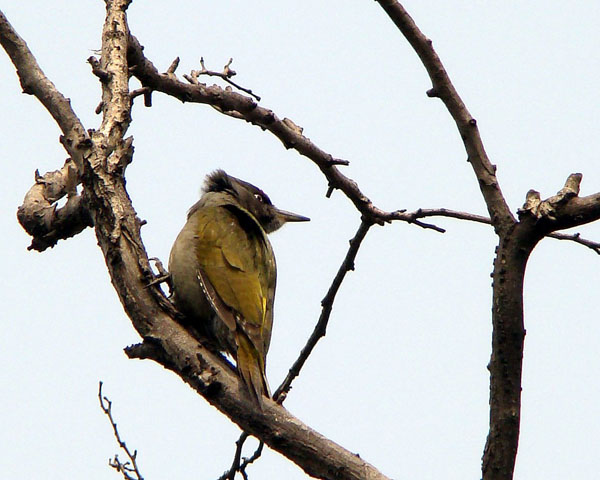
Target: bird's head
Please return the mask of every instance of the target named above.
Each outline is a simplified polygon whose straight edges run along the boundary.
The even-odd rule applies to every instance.
[[[294,222],[307,221],[311,220],[307,217],[279,209],[273,205],[267,194],[257,187],[249,183],[229,175],[224,171],[219,169],[213,172],[206,177],[203,193],[213,192],[228,195],[233,202],[241,207],[251,213],[260,224],[266,233],[270,233],[278,229],[286,222]]]

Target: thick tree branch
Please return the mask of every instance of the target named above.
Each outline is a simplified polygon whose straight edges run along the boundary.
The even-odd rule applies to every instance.
[[[541,237],[533,235],[531,225],[517,223],[512,230],[504,231],[496,251],[493,274],[492,337],[492,353],[488,368],[490,372],[490,427],[483,455],[482,472],[484,480],[511,480],[513,475],[518,445],[520,424],[522,363],[525,332],[523,317],[523,291],[525,268],[531,252]]]
[[[103,119],[99,130],[106,137],[111,148],[115,148],[117,144],[122,141],[131,120],[130,114],[131,102],[129,94],[129,76],[127,54],[129,32],[126,15],[126,10],[131,0],[106,0],[107,13],[102,35],[102,55],[99,67],[107,74],[107,79],[102,84]]]
[[[41,251],[53,246],[61,239],[72,237],[84,229],[93,225],[90,215],[82,196],[77,194],[76,188],[79,181],[74,164],[69,157],[60,170],[49,172],[42,176],[36,171],[34,185],[25,196],[23,203],[18,209],[17,217],[21,225],[32,237],[32,242],[29,249]],[[66,204],[59,208],[56,202],[67,194],[68,197]]]
[[[499,233],[510,229],[515,220],[503,196],[495,174],[496,168],[489,160],[485,151],[477,126],[476,121],[471,115],[454,87],[441,61],[432,46],[432,41],[425,36],[416,25],[413,20],[401,4],[394,0],[377,0],[382,7],[416,52],[430,77],[433,87],[428,93],[429,96],[438,97],[443,101],[456,124],[464,144],[468,157],[476,176],[495,230]]]
[[[545,235],[552,236],[549,232],[578,226],[593,222],[600,218],[600,193],[582,197],[578,197],[580,184],[583,176],[579,173],[574,173],[568,177],[563,188],[555,195],[545,200],[541,201],[539,192],[531,189],[527,194],[526,203],[518,212],[521,221],[529,217],[534,218],[536,230]]]
[[[62,95],[45,75],[25,42],[17,33],[0,10],[0,43],[10,58],[16,69],[24,93],[34,95],[44,106],[54,119],[63,133],[61,142],[74,161],[79,171],[81,171],[82,161],[82,153],[86,150],[88,138],[86,131],[81,122],[72,109],[69,100]]]
[[[25,197],[23,205],[18,209],[18,220],[24,228],[33,238],[30,248],[41,251],[56,244],[59,239],[69,238],[93,223],[82,197],[77,195],[76,188],[83,165],[83,157],[89,154],[91,144],[88,134],[71,107],[69,99],[65,98],[44,74],[24,40],[15,31],[2,12],[0,12],[0,42],[15,66],[24,92],[35,96],[44,106],[55,120],[63,133],[60,141],[70,156],[62,169],[42,175],[36,172],[36,182]],[[66,195],[70,195],[65,206],[58,208],[56,202]]]
[[[413,219],[402,211],[387,212],[378,208],[363,193],[356,182],[342,174],[336,165],[346,164],[320,148],[304,135],[302,128],[287,118],[281,119],[271,110],[260,106],[251,98],[219,87],[215,85],[210,86],[200,83],[187,83],[179,81],[174,75],[161,74],[152,63],[143,55],[143,48],[135,37],[131,36],[129,46],[129,58],[133,75],[139,79],[143,86],[172,96],[182,101],[208,104],[215,107],[221,112],[227,114],[234,113],[233,117],[243,119],[273,133],[288,149],[292,148],[313,161],[317,165],[328,180],[330,189],[340,189],[352,202],[362,215],[374,223],[382,224],[394,221],[403,221],[415,224],[423,228],[444,232],[440,227]]]
[[[493,300],[492,317],[493,327],[491,360],[488,367],[490,371],[490,429],[484,452],[482,470],[484,480],[506,480],[512,478],[518,445],[520,421],[522,363],[525,332],[523,316],[523,287],[526,264],[533,249],[540,240],[555,229],[574,227],[600,218],[600,193],[582,198],[578,197],[581,174],[572,174],[567,180],[564,187],[554,196],[542,201],[538,193],[532,190],[528,192],[525,205],[519,211],[520,221],[501,235],[494,266],[493,279]]]
[[[104,254],[112,282],[127,313],[136,329],[145,339],[144,344],[127,350],[132,357],[153,359],[175,372],[222,412],[247,431],[295,462],[309,474],[319,478],[332,479],[386,479],[383,475],[356,455],[348,451],[309,428],[276,403],[267,400],[264,411],[257,410],[247,396],[237,374],[224,359],[208,351],[186,330],[176,322],[177,314],[157,285],[150,285],[153,275],[140,235],[141,222],[137,217],[125,189],[124,168],[132,160],[132,139],[122,139],[129,123],[130,98],[127,85],[126,45],[128,34],[125,13],[128,0],[107,0],[107,20],[104,24],[101,67],[108,74],[103,83],[103,117],[101,126],[85,141],[86,155],[82,157],[82,175],[87,205],[94,222],[98,242]],[[40,96],[52,94],[54,88],[50,83],[42,82],[39,91]],[[58,112],[58,123],[67,123]]]
[[[254,407],[236,373],[222,357],[213,353],[203,346],[186,330],[161,312],[157,312],[157,317],[149,319],[149,333],[142,344],[131,347],[125,351],[132,358],[153,359],[165,367],[175,372],[214,406],[234,421],[245,431],[262,440],[273,449],[288,457],[313,477],[328,479],[383,479],[387,478],[358,456],[327,439],[303,423],[284,408],[272,400],[264,399],[264,407],[262,411]]]

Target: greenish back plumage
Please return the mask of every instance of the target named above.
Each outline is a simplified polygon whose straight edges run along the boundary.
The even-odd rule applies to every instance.
[[[203,330],[216,341],[219,348],[229,353],[235,358],[240,375],[252,396],[262,406],[262,396],[270,396],[265,370],[265,361],[271,337],[276,279],[276,266],[274,254],[266,233],[275,230],[288,221],[307,221],[306,217],[279,210],[271,204],[270,199],[261,190],[222,171],[216,171],[208,177],[206,190],[200,201],[190,209],[187,222],[174,244],[170,256],[169,267],[174,289],[174,301],[183,313],[193,321],[199,321]]]

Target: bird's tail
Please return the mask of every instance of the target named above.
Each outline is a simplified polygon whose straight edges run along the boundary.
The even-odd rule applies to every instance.
[[[271,396],[265,372],[265,362],[263,354],[256,348],[244,332],[237,330],[236,333],[237,353],[236,357],[237,367],[241,377],[254,401],[256,401],[259,407],[262,411],[263,396],[270,398]]]

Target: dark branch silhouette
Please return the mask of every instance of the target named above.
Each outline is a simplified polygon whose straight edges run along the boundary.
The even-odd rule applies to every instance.
[[[394,0],[377,0],[384,10],[416,52],[428,73],[433,85],[427,96],[439,98],[445,105],[456,124],[488,210],[491,224],[499,238],[494,264],[493,279],[492,319],[493,328],[491,359],[488,368],[490,372],[490,429],[484,450],[482,470],[484,480],[512,479],[518,446],[520,423],[522,361],[525,332],[523,313],[523,285],[526,265],[531,252],[542,238],[559,229],[572,227],[593,221],[600,217],[599,194],[583,198],[578,197],[581,175],[571,174],[564,188],[554,197],[541,202],[538,192],[529,191],[525,206],[519,212],[519,222],[512,214],[505,200],[495,174],[496,168],[488,159],[475,120],[470,114],[452,83],[430,41],[419,29],[401,4]]]
[[[492,324],[493,328],[490,373],[490,427],[484,451],[482,471],[484,480],[512,479],[519,438],[523,342],[525,334],[523,311],[523,286],[526,263],[535,246],[545,237],[574,241],[600,253],[600,244],[560,230],[579,226],[600,219],[600,193],[579,198],[580,174],[572,174],[557,194],[543,201],[537,191],[530,190],[516,219],[502,194],[494,166],[488,158],[476,123],[454,87],[431,43],[396,0],[376,0],[418,54],[433,83],[427,94],[442,101],[455,122],[487,208],[490,218],[444,209],[420,209],[414,212],[380,210],[360,189],[357,183],[337,169],[349,161],[336,158],[309,140],[298,125],[257,104],[258,96],[229,80],[235,74],[228,63],[220,74],[203,68],[186,76],[187,84],[174,75],[180,60],[176,58],[163,75],[144,55],[142,46],[129,31],[126,14],[130,0],[106,0],[107,9],[100,59],[90,57],[89,62],[102,90],[102,99],[96,113],[103,115],[99,128],[86,130],[67,100],[45,76],[27,46],[0,11],[0,42],[15,65],[24,93],[35,95],[56,121],[62,131],[61,142],[70,157],[60,170],[37,176],[19,211],[19,221],[33,238],[31,248],[41,251],[93,225],[116,292],[143,342],[125,349],[130,358],[151,359],[176,373],[209,402],[239,425],[245,432],[238,442],[233,464],[224,478],[233,478],[237,471],[246,479],[246,467],[259,456],[263,442],[284,455],[315,477],[337,479],[386,479],[375,467],[306,426],[280,405],[320,337],[324,336],[335,296],[347,272],[352,269],[358,249],[372,225],[401,221],[443,233],[443,228],[419,220],[435,216],[448,217],[492,225],[498,237],[493,274]],[[177,321],[180,317],[158,285],[167,276],[163,271],[158,278],[153,272],[140,235],[141,224],[125,188],[125,171],[133,156],[132,137],[126,137],[134,99],[143,95],[147,107],[155,90],[186,102],[204,103],[229,116],[242,119],[274,134],[287,149],[292,148],[318,165],[327,182],[327,198],[337,189],[342,191],[361,215],[361,224],[323,302],[321,315],[314,331],[272,401],[266,399],[264,411],[257,411],[244,395],[238,376],[226,359],[208,349]],[[198,81],[201,75],[218,76],[252,97]],[[242,445],[249,434],[258,438],[262,444],[252,457],[242,460]],[[122,464],[116,456],[112,465],[126,477],[137,470],[134,456],[123,446],[131,461]],[[103,404],[100,385],[99,397],[121,444],[108,404]],[[143,85],[130,93],[128,84],[131,74]],[[64,207],[57,208],[56,201],[66,195],[69,199]]]
[[[105,396],[102,393],[103,382],[99,381],[98,397],[101,408],[108,418],[112,426],[113,432],[119,446],[125,453],[129,460],[124,463],[119,460],[116,454],[114,458],[109,460],[109,465],[117,471],[122,474],[125,480],[143,480],[137,462],[137,450],[131,451],[127,446],[125,441],[120,436],[117,425],[112,415],[112,402]]]

